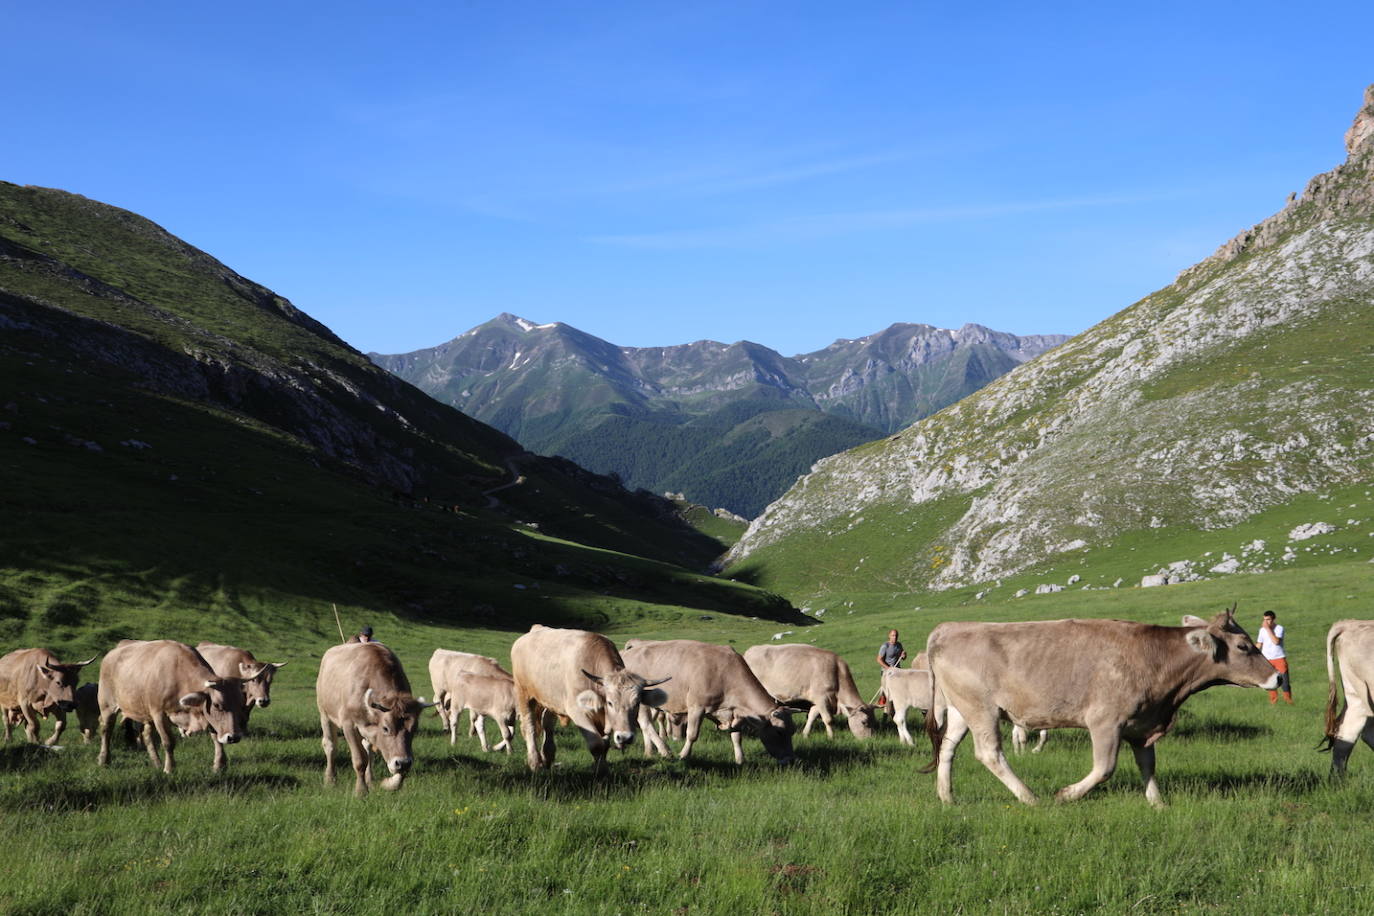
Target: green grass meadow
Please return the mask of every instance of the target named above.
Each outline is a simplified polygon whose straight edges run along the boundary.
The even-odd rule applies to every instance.
[[[900,745],[890,724],[874,739],[797,737],[801,765],[781,771],[751,739],[743,768],[734,767],[725,735],[708,732],[691,761],[644,761],[639,748],[613,756],[610,777],[595,779],[579,737],[564,729],[555,770],[530,775],[517,737],[515,754],[483,754],[472,738],[451,748],[429,716],[415,742],[417,765],[402,791],[354,799],[346,762],[336,788],[325,788],[313,684],[319,652],[310,633],[252,647],[262,658],[288,658],[269,709],[254,712],[250,738],[229,750],[230,771],[214,777],[205,736],[183,740],[171,779],[150,768],[143,752],[118,747],[109,770],[95,767],[95,749],[70,732],[62,751],[50,752],[14,741],[0,747],[0,813],[11,847],[0,866],[0,912],[17,913],[539,912],[544,913],[820,913],[1343,912],[1368,910],[1374,858],[1374,752],[1357,747],[1344,785],[1327,784],[1328,757],[1316,751],[1325,696],[1323,640],[1332,620],[1373,615],[1374,566],[1348,560],[1262,575],[1144,590],[1079,591],[966,606],[866,598],[786,637],[836,649],[848,657],[866,697],[878,686],[872,655],[892,624],[913,652],[939,620],[1108,616],[1174,623],[1182,613],[1209,614],[1235,601],[1248,628],[1267,606],[1287,625],[1297,703],[1270,707],[1262,691],[1215,687],[1186,703],[1175,731],[1158,745],[1159,779],[1169,808],[1155,812],[1145,802],[1129,752],[1110,781],[1078,803],[1054,804],[1048,797],[1091,766],[1085,732],[1055,732],[1042,753],[1013,759],[1013,766],[1045,801],[1037,808],[1022,807],[962,746],[954,767],[956,806],[936,802],[932,776],[917,772],[930,756],[923,736],[914,750]],[[437,645],[507,657],[512,632],[434,627],[397,619],[378,632],[400,655],[419,692],[428,693],[425,662]],[[782,631],[778,623],[699,614],[633,616],[620,609],[610,636],[685,636],[748,646]]]

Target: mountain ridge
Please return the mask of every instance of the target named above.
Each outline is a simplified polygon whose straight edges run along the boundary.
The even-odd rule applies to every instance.
[[[1065,554],[1102,547],[1128,532],[1174,527],[1209,529],[1227,527],[1303,492],[1369,478],[1374,461],[1374,385],[1367,353],[1374,347],[1374,119],[1373,86],[1348,137],[1346,162],[1315,178],[1282,211],[1232,239],[1166,287],[928,418],[885,439],[824,460],[753,522],[725,560],[730,570],[748,576],[768,569],[805,530],[851,538],[855,553],[879,535],[902,539],[907,557],[863,569],[909,587],[950,588],[997,580]]]
[[[790,357],[750,340],[728,343],[710,340],[660,347],[621,347],[561,322],[538,323],[507,312],[442,344],[405,354],[367,354],[374,362],[444,401],[493,425],[540,453],[559,453],[596,470],[618,474],[631,486],[684,492],[690,498],[752,516],[821,457],[882,435],[953,401],[1028,358],[1066,339],[1064,335],[1011,335],[971,323],[953,331],[922,324],[899,323],[862,338],[837,340],[822,350]],[[772,424],[766,441],[740,434],[739,425],[770,411],[808,411],[784,425]],[[716,448],[724,440],[748,443],[739,453]],[[715,466],[706,468],[697,458],[710,450]]]

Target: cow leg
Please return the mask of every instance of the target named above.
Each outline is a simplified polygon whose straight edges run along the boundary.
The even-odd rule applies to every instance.
[[[542,752],[542,757],[545,767],[551,767],[555,761],[556,751],[556,728],[558,721],[558,715],[545,708],[542,712],[542,731],[543,735]]]
[[[949,706],[946,715],[945,732],[940,746],[937,770],[937,795],[941,801],[947,804],[953,803],[951,777],[953,757],[958,745],[968,733],[968,725],[956,708]]]
[[[225,749],[225,745],[218,740],[218,736],[213,730],[209,733],[214,743],[214,753],[212,765],[212,772],[222,772],[227,765],[227,754]]]
[[[355,796],[360,798],[367,795],[372,781],[371,776],[372,755],[361,735],[355,727],[346,724],[340,727],[349,749],[351,762],[355,775]]]
[[[604,776],[608,771],[608,765],[607,758],[610,745],[598,729],[582,724],[576,725],[582,733],[587,747],[593,758],[594,766],[594,773],[598,776]]]
[[[1010,768],[1003,751],[1000,723],[996,716],[986,714],[969,723],[969,728],[972,733],[975,757],[995,776],[1022,802],[1029,805],[1037,804],[1038,799]]]
[[[802,733],[803,737],[808,737],[815,721],[820,715],[820,709],[818,705],[813,705],[808,714]]]
[[[1332,755],[1331,776],[1339,777],[1345,774],[1348,759],[1353,750],[1355,742],[1374,724],[1374,718],[1361,715],[1347,705],[1338,730],[1331,743]]]
[[[485,731],[485,716],[479,714],[474,710],[470,710],[477,724],[477,735],[482,751],[486,752],[489,750],[487,738]]]
[[[652,758],[656,752],[665,758],[669,756],[669,750],[658,730],[655,721],[655,711],[646,705],[641,705],[638,714],[638,722],[643,738],[646,758]]]
[[[1085,778],[1060,790],[1056,795],[1057,801],[1072,801],[1082,797],[1093,788],[1110,777],[1115,769],[1121,740],[1118,725],[1114,723],[1089,728],[1093,751],[1093,768]]]
[[[834,739],[833,724],[833,715],[828,703],[822,702],[819,706],[820,711],[819,714],[826,731],[828,739]],[[813,706],[813,709],[817,708]]]
[[[1131,746],[1138,769],[1145,787],[1145,794],[1148,802],[1155,808],[1165,808],[1155,777],[1155,747],[1133,742]]]
[[[172,774],[174,767],[174,756],[175,736],[169,727],[171,723],[164,718],[157,718],[151,725],[145,728],[145,733],[151,743],[154,727],[163,747],[164,764],[163,769],[168,776]]]
[[[3,720],[4,736],[4,740],[6,743],[10,741],[11,737],[13,724],[10,713],[11,709],[0,709],[0,716]]]
[[[336,777],[334,757],[335,745],[334,725],[326,713],[320,712],[320,723],[322,735],[321,744],[325,759],[325,766],[323,778],[324,785],[331,786],[336,785]]]
[[[684,744],[679,753],[679,759],[686,759],[690,754],[693,745],[699,736],[704,712],[703,707],[693,707],[688,710]]]
[[[517,712],[521,734],[526,746],[527,768],[534,771],[541,769],[543,765],[540,748],[542,713],[533,697],[518,697],[517,702]]]
[[[1031,753],[1035,754],[1040,752],[1045,744],[1048,734],[1048,729],[1041,729],[1039,732],[1038,740],[1035,746],[1031,749]]]
[[[737,729],[730,732],[730,737],[733,749],[735,762],[738,766],[742,766],[744,757],[743,752],[742,739],[744,735]]]
[[[469,709],[469,720],[468,737],[473,737],[481,726],[480,718],[475,711]]]
[[[54,712],[55,722],[54,730],[45,743],[48,746],[52,746],[57,743],[66,726],[66,713],[60,710]]]
[[[98,727],[100,734],[100,747],[97,759],[97,765],[103,767],[109,765],[110,747],[118,713],[117,709],[101,709]]]
[[[908,711],[910,707],[902,703],[893,702],[893,712],[892,717],[896,724],[899,736],[899,740],[906,745],[914,746],[914,742],[908,729],[907,718]]]
[[[1013,752],[1018,755],[1025,753],[1027,743],[1027,734],[1026,729],[1019,725],[1013,725],[1011,733]]]
[[[511,741],[513,733],[512,722],[506,719],[497,718],[495,722],[502,740],[493,747],[494,752],[504,750],[508,755],[512,753]]]
[[[38,743],[39,719],[36,710],[29,706],[21,706],[21,713],[24,719],[26,739],[31,743]]]

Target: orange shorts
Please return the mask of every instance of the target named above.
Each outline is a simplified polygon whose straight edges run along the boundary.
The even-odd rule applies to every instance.
[[[1273,667],[1281,673],[1284,674],[1288,674],[1288,666],[1286,658],[1279,658],[1275,659],[1266,659]]]

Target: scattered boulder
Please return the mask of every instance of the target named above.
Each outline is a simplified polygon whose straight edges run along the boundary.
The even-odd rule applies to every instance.
[[[1062,585],[1050,583],[1037,585],[1035,592],[1037,594],[1055,593],[1064,590]]]
[[[1073,574],[1067,581],[1067,584],[1071,586],[1081,581],[1081,576],[1077,574]]]
[[[1210,572],[1226,574],[1234,573],[1238,571],[1240,567],[1240,561],[1234,557],[1230,557],[1210,568]]]
[[[1305,540],[1317,536],[1334,532],[1336,528],[1331,524],[1323,522],[1315,522],[1295,527],[1289,532],[1288,537],[1289,541],[1293,542]]]
[[[1168,576],[1156,574],[1157,575],[1147,575],[1143,577],[1140,583],[1141,588],[1161,586],[1169,584]]]

